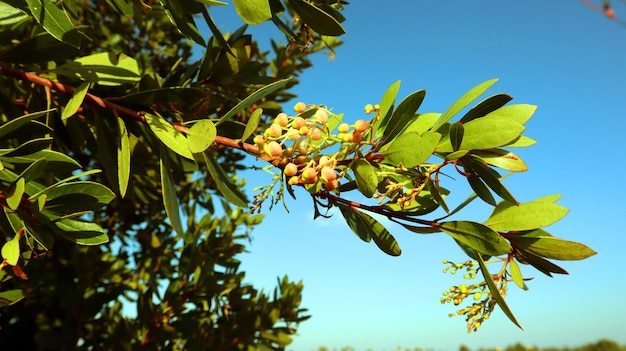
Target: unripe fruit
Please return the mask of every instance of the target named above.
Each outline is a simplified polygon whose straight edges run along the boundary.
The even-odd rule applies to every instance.
[[[354,131],[353,131],[351,135],[352,135],[352,139],[351,142],[356,143],[360,143],[362,140],[362,134],[360,132]]]
[[[356,121],[354,125],[354,129],[358,132],[362,133],[366,131],[369,125],[367,124],[369,123],[361,119],[360,119]]]
[[[266,131],[266,133],[268,136],[276,138],[281,136],[282,134],[282,129],[281,125],[275,122],[270,125],[270,126]]]
[[[330,182],[331,181],[336,180],[337,176],[335,171],[333,167],[327,166],[323,166],[320,173],[321,174],[321,178],[326,182]]]
[[[281,126],[283,127],[287,126],[288,122],[288,117],[286,113],[282,112],[278,114],[275,119],[275,123],[277,123]]]
[[[299,129],[305,126],[305,122],[304,118],[298,116],[294,118],[292,122],[291,127],[295,129]]]
[[[331,159],[327,156],[323,155],[325,156],[321,156],[318,161],[318,165],[322,167],[326,166],[330,166],[331,164]]]
[[[313,128],[310,133],[309,138],[314,141],[320,140],[322,137],[322,130],[318,128]]]
[[[331,190],[333,190],[337,189],[339,186],[339,181],[336,179],[333,180],[328,182],[324,185],[325,189],[333,191]]]
[[[288,183],[288,184],[293,185],[297,185],[299,184],[299,180],[297,176],[293,176],[289,178]]]
[[[298,113],[302,113],[306,111],[306,105],[302,102],[297,102],[294,106],[294,111]]]
[[[304,155],[308,154],[309,141],[304,138],[303,138],[297,143],[296,148],[296,150],[299,154]]]
[[[371,104],[367,104],[364,108],[365,113],[368,114],[369,114],[374,111],[374,106]]]
[[[314,115],[314,119],[324,125],[325,124],[328,122],[328,114],[326,110],[321,108],[318,108]]]
[[[350,127],[347,123],[342,123],[338,126],[337,131],[340,133],[347,133],[349,131]]]
[[[283,172],[287,177],[291,177],[296,175],[298,171],[298,170],[297,166],[293,163],[287,163],[284,168]]]
[[[278,142],[274,141],[272,141],[265,145],[264,150],[266,154],[267,154],[273,159],[277,158],[281,156],[283,151],[281,146]]]
[[[310,129],[306,126],[303,126],[299,128],[299,134],[302,135],[307,135],[309,133]]]
[[[301,177],[304,184],[313,184],[317,182],[318,181],[318,177],[317,173],[314,168],[308,167],[303,170]]]
[[[261,147],[263,146],[265,142],[265,138],[261,135],[256,135],[253,140],[254,142],[257,146]]]

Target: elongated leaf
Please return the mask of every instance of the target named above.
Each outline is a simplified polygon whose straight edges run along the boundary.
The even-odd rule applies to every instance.
[[[449,135],[452,148],[453,151],[458,151],[462,143],[464,134],[464,128],[462,123],[461,122],[457,122],[450,125]]]
[[[433,226],[432,227],[418,226],[409,225],[404,223],[400,224],[406,229],[412,232],[419,234],[429,234],[440,233],[441,229],[437,227]]]
[[[20,204],[24,194],[25,188],[25,182],[23,177],[20,177],[12,186],[12,191],[10,195],[6,199],[7,204],[11,210],[17,210]]]
[[[474,175],[470,175],[467,180],[475,194],[484,201],[489,204],[493,206],[497,204],[495,199],[487,187],[479,177]]]
[[[387,126],[389,120],[393,112],[393,107],[395,103],[395,100],[399,90],[401,82],[402,81],[398,80],[391,85],[386,91],[380,101],[379,106],[379,118],[372,123],[374,132],[374,136],[382,136]]]
[[[35,138],[30,140],[29,140],[24,143],[14,150],[1,156],[8,157],[12,157],[29,155],[47,148],[52,144],[53,138]]]
[[[510,151],[499,149],[488,149],[486,150],[480,150],[472,151],[472,155],[473,154],[481,158],[482,160],[491,165],[505,170],[516,172],[523,172],[529,169],[528,168],[524,161],[518,156]]]
[[[301,0],[290,0],[288,1],[304,22],[319,34],[330,36],[338,36],[344,34],[345,30],[336,19],[312,3]]]
[[[144,116],[149,127],[161,142],[171,150],[184,157],[193,160],[193,155],[191,151],[186,137],[175,129],[171,124],[161,117],[146,113]]]
[[[107,86],[115,86],[127,83],[137,83],[140,79],[140,74],[138,64],[134,59],[123,54],[117,55],[106,52],[102,52],[78,58],[56,68],[56,73],[70,77],[80,79],[87,82],[91,82]]]
[[[507,117],[497,116],[492,117],[485,117],[476,119],[464,124],[464,134],[463,141],[459,148],[463,150],[491,149],[503,146],[519,137],[521,133],[525,130],[524,126],[513,120]],[[443,139],[437,149],[438,152],[452,152],[453,150],[449,135]]]
[[[160,160],[160,172],[163,202],[170,224],[178,236],[182,237],[184,233],[180,216],[180,210],[173,177],[170,168],[168,156],[166,151],[162,149]]]
[[[526,123],[532,116],[535,112],[538,106],[526,104],[514,104],[512,105],[504,106],[492,112],[484,117],[502,116],[507,117],[513,120],[522,125]]]
[[[2,246],[1,253],[2,257],[6,263],[12,266],[17,265],[20,254],[20,247],[19,242],[22,235],[15,235],[11,240],[7,242]]]
[[[9,159],[10,163],[31,163],[37,160],[42,158],[49,162],[52,162],[67,165],[69,169],[75,169],[80,168],[80,164],[76,161],[70,157],[62,153],[56,151],[50,150],[43,150],[36,152],[29,155],[17,156],[11,156]]]
[[[78,55],[80,51],[75,47],[59,41],[48,33],[44,32],[7,49],[0,54],[0,61],[5,62],[9,62],[23,64],[39,63],[47,61],[58,61],[62,62]],[[0,2],[0,7],[4,4]]]
[[[56,111],[56,109],[49,109],[47,110],[41,111],[21,116],[17,118],[13,119],[6,123],[0,126],[0,138],[1,138],[20,128],[21,127],[26,125],[33,120],[47,115],[52,112]]]
[[[411,94],[401,101],[400,103],[393,113],[386,126],[381,142],[381,146],[391,141],[404,129],[419,116],[416,113],[418,109],[425,97],[426,91],[424,90],[420,90]]]
[[[564,274],[569,274],[566,270],[551,262],[547,260],[522,249],[518,249],[515,253],[519,261],[522,262],[528,263],[541,272],[550,277],[552,277],[551,273]]]
[[[355,235],[365,242],[370,242],[371,240],[370,231],[367,226],[363,221],[361,217],[356,213],[356,210],[348,206],[338,203],[337,206],[340,210],[346,222]]]
[[[247,201],[246,197],[228,175],[217,162],[215,154],[205,151],[203,154],[209,172],[215,181],[218,191],[229,201],[235,205],[242,208],[247,207]]]
[[[3,2],[0,5],[0,25],[5,26],[3,25],[8,25],[20,22],[27,19],[28,17],[27,13],[17,8]]]
[[[434,113],[430,112],[430,113],[419,114],[416,120],[409,124],[404,131],[404,133],[412,132],[416,132],[421,135],[426,132],[430,130],[441,116],[441,113]]]
[[[79,181],[75,182],[70,182],[50,189],[44,193],[47,196],[45,208],[60,213],[71,213],[88,210],[89,211],[96,211],[104,206],[114,199],[115,195],[112,191],[105,186],[99,183],[88,181]]]
[[[62,112],[62,117],[61,115],[62,121],[70,117],[76,113],[82,104],[84,99],[91,84],[87,82],[82,83],[74,90],[72,98],[69,100]]]
[[[507,143],[504,147],[511,148],[519,148],[531,146],[536,144],[538,142],[537,141],[529,137],[522,135],[521,136],[515,139],[511,142]]]
[[[513,99],[512,97],[506,94],[497,94],[487,98],[474,107],[460,119],[460,122],[465,123],[477,118],[482,117],[500,108]]]
[[[356,213],[361,219],[367,228],[368,228],[369,234],[372,239],[381,250],[387,254],[393,256],[399,256],[401,253],[401,249],[399,245],[391,233],[379,222],[375,219],[369,215],[361,211],[355,211]]]
[[[101,170],[97,169],[93,169],[88,171],[82,172],[78,174],[73,175],[59,181],[58,182],[47,187],[30,196],[29,199],[30,200],[34,199],[42,195],[55,188],[63,185],[73,180],[86,176],[93,174],[101,173]],[[101,183],[100,185],[104,187]]]
[[[194,123],[192,127],[186,132],[190,151],[193,153],[200,153],[205,151],[212,145],[215,140],[217,133],[214,123],[207,119],[203,119],[205,120],[200,120]]]
[[[453,117],[467,106],[473,101],[477,98],[493,85],[499,79],[493,79],[482,83],[474,87],[468,91],[456,101],[445,111],[441,117],[433,127],[432,130],[436,131]]]
[[[14,304],[20,301],[25,298],[24,292],[20,289],[14,289],[10,290],[0,291],[0,307],[9,306]]]
[[[355,175],[357,187],[362,194],[370,199],[376,192],[378,184],[378,180],[375,169],[367,160],[363,159],[357,159],[350,165]]]
[[[509,261],[509,271],[511,275],[511,277],[515,284],[520,288],[524,290],[528,290],[528,289],[524,282],[520,267],[516,261],[516,260],[513,259]]]
[[[262,23],[268,20],[272,17],[270,6],[268,0],[233,0],[234,6],[238,15],[248,24],[255,25]]]
[[[215,123],[216,126],[231,118],[257,101],[268,95],[273,93],[287,85],[291,79],[287,78],[267,85],[259,89],[247,97],[230,110]]]
[[[206,96],[206,92],[200,89],[191,88],[169,87],[147,90],[127,95],[121,98],[121,101],[126,103],[137,104],[145,106],[148,106],[152,104],[189,104],[195,101],[197,101]]]
[[[206,47],[206,43],[203,36],[200,32],[195,23],[193,16],[190,14],[182,13],[178,13],[174,7],[179,4],[176,2],[165,2],[166,6],[166,14],[172,23],[181,34],[198,44]]]
[[[480,223],[465,221],[451,221],[441,223],[439,227],[440,229],[451,236],[455,239],[484,254],[495,256],[502,255],[508,253],[511,249],[510,243],[492,229]]]
[[[53,222],[54,224],[53,228],[58,233],[67,239],[76,243],[76,244],[89,246],[98,245],[108,242],[109,240],[108,236],[100,226],[94,223],[66,218],[62,218]]]
[[[259,124],[261,116],[263,111],[261,108],[256,108],[250,116],[246,124],[245,130],[244,131],[240,139],[242,142],[247,140],[256,130]]]
[[[567,208],[550,202],[536,201],[516,205],[507,201],[501,201],[484,224],[496,231],[515,231],[528,230],[540,228],[553,224],[565,216],[569,211]]]
[[[45,30],[58,40],[62,41],[75,47],[80,47],[80,39],[81,37],[71,21],[69,15],[61,8],[57,6],[55,1],[51,0],[26,0],[28,7],[36,20],[43,26]]]
[[[116,117],[117,121],[119,134],[119,142],[117,146],[117,177],[120,195],[123,199],[127,190],[130,177],[130,169],[131,155],[129,135],[124,122],[122,118]]]
[[[431,132],[427,132],[421,135],[421,136],[415,132],[405,132],[396,138],[380,150],[383,154],[385,163],[392,165],[398,165],[402,164],[404,167],[411,168],[415,167],[425,162],[433,153],[441,137],[440,133]]]
[[[512,312],[499,292],[497,287],[483,260],[480,255],[477,254],[477,259],[483,276],[492,296],[498,305],[508,318],[518,327],[523,330],[523,329],[516,319]]]
[[[42,176],[45,168],[48,163],[44,158],[37,160],[30,165],[20,174],[20,178],[23,178],[25,182],[30,182]]]
[[[500,177],[498,173],[491,169],[478,157],[474,155],[470,155],[466,159],[468,165],[473,171],[476,174],[498,195],[505,200],[517,204],[517,201],[504,185],[499,180]]]
[[[532,236],[528,237],[523,235],[513,235],[509,237],[513,243],[519,248],[545,258],[560,260],[581,260],[587,258],[596,254],[596,252],[587,246],[581,243],[566,240],[550,236]]]

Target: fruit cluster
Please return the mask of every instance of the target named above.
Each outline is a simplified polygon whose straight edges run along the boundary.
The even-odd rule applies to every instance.
[[[294,105],[294,110],[298,115],[290,116],[283,112],[279,113],[268,128],[262,134],[255,136],[254,142],[259,149],[261,159],[272,162],[281,168],[286,181],[291,185],[301,185],[314,194],[322,188],[332,191],[338,188],[344,172],[336,169],[338,155],[346,155],[346,150],[355,148],[362,144],[364,135],[370,127],[369,123],[361,119],[357,120],[354,124],[343,123],[338,116],[322,106],[309,105],[299,102]],[[339,144],[335,153],[323,155],[322,150]]]

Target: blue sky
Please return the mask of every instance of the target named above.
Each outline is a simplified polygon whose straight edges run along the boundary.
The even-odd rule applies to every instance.
[[[241,257],[248,282],[271,291],[278,277],[286,274],[293,280],[303,280],[305,286],[303,304],[314,317],[300,325],[299,334],[288,349],[300,351],[351,346],[359,350],[391,350],[398,347],[455,350],[463,344],[471,348],[505,346],[517,342],[540,346],[575,346],[607,337],[626,345],[626,275],[622,267],[626,240],[620,221],[626,214],[626,169],[623,151],[626,147],[626,29],[576,0],[536,1],[385,1],[353,0],[346,10],[344,45],[337,50],[334,62],[321,55],[315,58],[315,66],[301,77],[301,84],[294,90],[304,102],[331,106],[335,112],[345,112],[348,122],[364,117],[363,105],[377,102],[390,84],[401,78],[400,98],[423,87],[428,91],[420,112],[442,112],[469,88],[490,78],[501,79],[488,93],[506,92],[515,98],[513,102],[539,105],[537,112],[528,124],[526,134],[539,142],[536,146],[515,151],[525,159],[530,171],[509,177],[505,183],[520,201],[529,201],[546,194],[563,193],[560,203],[572,210],[565,219],[547,229],[556,236],[588,244],[599,254],[582,262],[561,262],[570,275],[549,278],[524,265],[523,274],[534,277],[527,292],[512,288],[506,300],[525,330],[518,330],[499,310],[477,333],[467,334],[463,317],[447,318],[455,306],[439,304],[442,291],[463,281],[461,275],[442,274],[442,259],[462,261],[466,258],[446,235],[419,236],[389,225],[404,252],[400,257],[390,257],[355,237],[340,216],[313,221],[312,203],[304,191],[297,192],[298,200],[289,200],[290,214],[279,206],[266,212],[267,218],[254,232],[249,251]],[[228,13],[232,8],[211,10],[223,31],[232,31],[239,26]],[[481,221],[488,217],[491,209],[477,205],[456,218]],[[281,34],[269,24],[251,28],[250,33],[276,37]],[[461,202],[467,194],[465,182],[449,183],[448,187],[461,193],[452,199]],[[613,0],[617,16],[626,16],[626,5]],[[256,176],[252,184],[270,183],[270,177]]]

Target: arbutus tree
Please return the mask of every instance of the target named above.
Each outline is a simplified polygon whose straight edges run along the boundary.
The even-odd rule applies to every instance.
[[[536,106],[510,103],[512,97],[502,93],[478,100],[497,80],[490,80],[473,87],[442,113],[418,111],[426,93],[422,89],[398,100],[399,81],[384,90],[378,104],[365,104],[365,117],[349,124],[326,106],[298,102],[289,114],[280,107],[295,96],[289,92],[301,71],[311,66],[309,55],[337,48],[342,29],[344,1],[269,0],[237,0],[232,3],[246,25],[271,21],[287,36],[287,44],[271,41],[271,53],[262,50],[244,26],[231,34],[221,33],[211,16],[211,7],[226,4],[214,0],[159,1],[10,0],[0,4],[0,231],[4,237],[0,275],[0,341],[9,349],[284,349],[299,323],[309,317],[300,305],[303,284],[282,277],[271,295],[246,284],[236,256],[244,250],[250,229],[262,222],[262,203],[279,204],[301,187],[312,196],[316,217],[325,217],[330,209],[337,208],[352,231],[363,241],[372,242],[385,253],[396,257],[402,252],[396,239],[376,218],[385,218],[416,234],[448,234],[469,257],[465,263],[444,262],[447,271],[465,270],[468,282],[448,289],[440,301],[460,305],[470,296],[472,301],[452,314],[466,316],[468,331],[476,331],[498,305],[512,322],[520,326],[504,300],[510,284],[527,289],[521,267],[531,266],[548,276],[568,273],[550,260],[582,260],[596,253],[587,246],[550,235],[544,228],[562,219],[568,210],[556,203],[560,196],[552,195],[521,204],[503,184],[503,178],[528,168],[511,149],[531,146],[536,142],[522,133]],[[238,174],[249,165],[250,156],[266,164],[275,177],[250,199]],[[447,203],[446,172],[464,177],[473,194],[460,204]],[[454,220],[471,201],[482,201],[494,207],[487,221]],[[204,20],[212,35],[205,39],[195,23]],[[203,46],[203,57],[192,59],[192,46]],[[128,316],[127,307],[133,305],[136,316]],[[446,214],[438,218],[432,213],[441,208]]]

